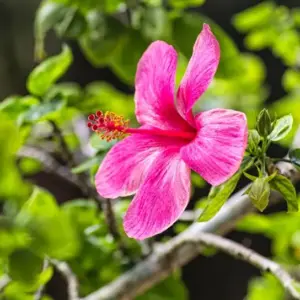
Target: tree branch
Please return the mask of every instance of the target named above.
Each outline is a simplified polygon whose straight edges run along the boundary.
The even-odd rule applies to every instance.
[[[201,245],[213,247],[236,258],[244,261],[256,267],[262,271],[271,273],[275,276],[290,295],[295,299],[300,299],[300,295],[294,286],[295,281],[286,270],[283,269],[280,265],[269,259],[262,256],[251,249],[245,247],[233,241],[227,239],[223,237],[208,233],[203,233],[199,236],[192,239],[191,242],[200,243]]]
[[[127,272],[123,274],[114,281],[84,298],[83,300],[110,300],[112,299],[125,300],[131,299],[144,292],[160,281],[167,277],[176,269],[181,267],[186,264],[194,258],[200,253],[199,247],[195,247],[195,238],[200,237],[205,232],[224,234],[232,229],[238,219],[254,209],[253,205],[247,195],[243,195],[248,187],[247,186],[231,197],[214,218],[204,223],[195,223],[182,233],[156,248],[154,252],[146,259]],[[299,181],[299,173],[294,169],[292,165],[285,162],[277,163],[278,170],[295,182]],[[294,147],[300,147],[300,130],[298,130],[294,140]],[[278,201],[282,198],[277,192],[271,194],[272,203]]]
[[[77,279],[75,275],[67,263],[54,260],[51,260],[51,262],[56,268],[64,277],[67,283],[68,291],[68,300],[78,300],[80,299],[78,293],[78,283]]]
[[[41,149],[37,147],[31,146],[24,146],[19,150],[18,155],[20,157],[25,157],[34,159],[38,161],[42,164],[45,169],[45,171],[56,175],[61,178],[78,187],[85,195],[89,195],[88,189],[79,177],[74,174],[66,167],[61,165],[48,153]],[[93,191],[94,193],[94,188]]]

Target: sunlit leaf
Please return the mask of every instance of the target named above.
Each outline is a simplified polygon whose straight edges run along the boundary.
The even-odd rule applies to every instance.
[[[285,71],[285,72],[282,79],[283,85],[285,89],[287,92],[295,90],[300,89],[300,72],[296,70],[292,69],[289,69]]]
[[[268,137],[271,141],[277,141],[282,139],[289,133],[292,128],[293,123],[293,119],[292,115],[287,115],[275,121],[272,131]]]
[[[48,91],[52,84],[56,82],[67,70],[72,62],[73,58],[71,50],[68,46],[64,45],[63,49],[61,53],[55,56],[48,58],[36,67],[30,74],[27,80],[27,88],[29,92],[35,95],[42,96]]]
[[[234,17],[233,22],[236,28],[240,30],[241,31],[245,32],[258,27],[261,27],[267,24],[272,20],[274,12],[275,6],[273,2],[268,1],[264,1],[264,2],[255,6],[253,6],[239,13]]]

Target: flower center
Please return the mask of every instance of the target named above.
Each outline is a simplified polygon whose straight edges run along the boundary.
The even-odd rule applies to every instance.
[[[195,138],[197,132],[189,132],[177,130],[165,130],[159,129],[129,128],[129,120],[125,120],[123,116],[120,116],[112,112],[107,112],[97,111],[96,113],[88,116],[88,120],[87,125],[90,129],[97,133],[101,139],[108,141],[115,139],[120,139],[124,138],[128,134],[143,134],[164,136],[171,137],[176,137],[184,139],[191,140]]]

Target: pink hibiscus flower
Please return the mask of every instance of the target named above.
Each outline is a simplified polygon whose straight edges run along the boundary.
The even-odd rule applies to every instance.
[[[191,184],[190,173],[192,169],[198,173],[208,182],[213,185],[219,185],[231,177],[238,169],[242,161],[247,141],[247,123],[244,113],[225,109],[214,109],[193,115],[192,108],[199,97],[205,92],[213,78],[218,66],[220,55],[220,50],[218,42],[212,33],[209,26],[205,24],[195,44],[192,56],[175,98],[175,76],[177,60],[177,53],[173,47],[162,41],[153,42],[145,52],[139,62],[137,67],[135,100],[137,121],[142,125],[138,128],[128,128],[128,122],[112,113],[104,113],[100,112],[89,117],[89,126],[108,140],[130,134],[126,138],[113,146],[103,161],[96,175],[95,183],[98,193],[105,198],[116,198],[136,194],[127,211],[124,221],[124,229],[128,236],[137,239],[144,239],[162,232],[174,223],[185,209],[189,201]]]

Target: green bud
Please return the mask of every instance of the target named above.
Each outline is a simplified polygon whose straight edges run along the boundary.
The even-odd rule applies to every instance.
[[[269,201],[270,191],[270,186],[266,178],[257,178],[253,183],[250,188],[248,192],[248,195],[251,200],[253,204],[258,210],[263,211],[267,206]]]
[[[247,149],[250,154],[254,154],[254,155],[258,153],[258,145],[261,139],[261,138],[258,132],[254,129],[255,130],[250,130],[248,136],[248,145]]]
[[[272,131],[272,125],[271,118],[267,109],[263,109],[259,114],[257,120],[257,130],[259,134],[263,137],[267,137]]]

